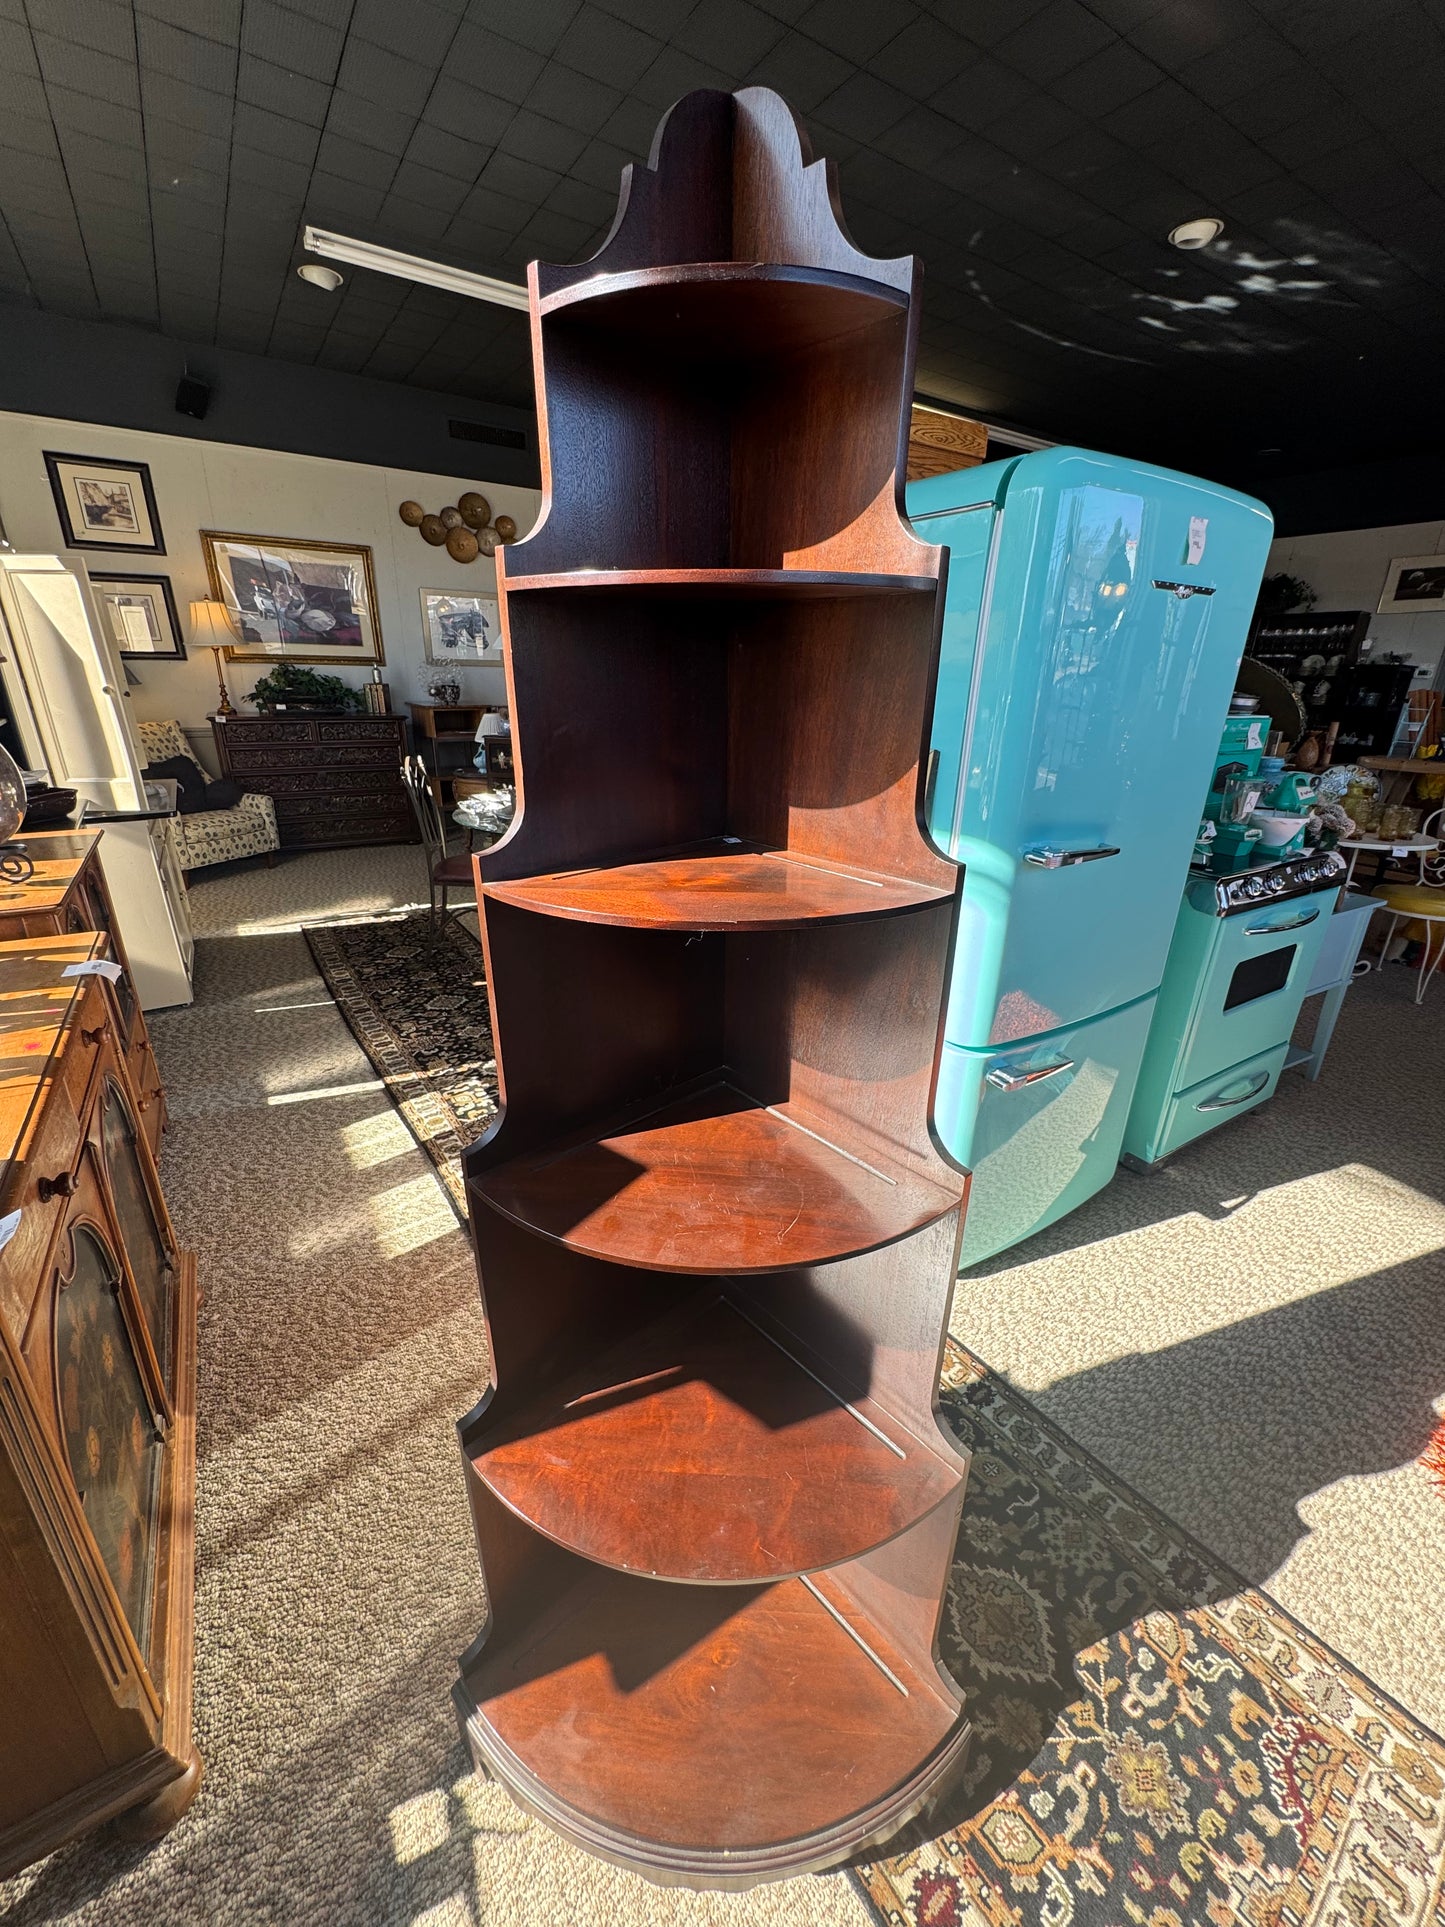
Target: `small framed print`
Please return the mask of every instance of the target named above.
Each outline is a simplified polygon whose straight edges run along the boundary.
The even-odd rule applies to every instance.
[[[185,659],[186,655],[170,580],[161,576],[122,576],[90,572],[90,579],[99,603],[106,628],[120,655],[129,658]]]
[[[484,663],[501,664],[503,657],[498,598],[424,589],[420,593],[422,610],[425,658],[430,664]]]
[[[1445,609],[1445,553],[1426,556],[1393,559],[1389,566],[1377,613],[1438,613]]]
[[[143,463],[123,463],[46,451],[44,455],[66,548],[128,550],[137,553],[160,554],[166,553],[148,466]]]

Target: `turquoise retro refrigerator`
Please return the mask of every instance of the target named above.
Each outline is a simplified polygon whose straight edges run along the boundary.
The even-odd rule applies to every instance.
[[[950,549],[927,803],[930,830],[941,849],[965,865],[963,898],[935,1105],[935,1129],[950,1153],[974,1173],[962,1262],[987,1259],[1076,1208],[1112,1178],[1233,684],[1271,539],[1271,515],[1259,502],[1195,478],[1077,449],[1058,448],[910,484],[906,503],[919,536]]]

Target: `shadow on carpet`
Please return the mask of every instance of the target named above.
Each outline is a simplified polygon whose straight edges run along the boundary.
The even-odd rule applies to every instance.
[[[892,1843],[889,1857],[857,1864],[853,1877],[889,1927],[1406,1927],[1445,1924],[1445,1743],[1070,1440],[970,1353],[949,1340],[942,1393],[954,1427],[974,1451],[963,1522],[941,1629],[942,1656],[966,1692],[975,1735],[964,1775],[926,1819]],[[311,951],[344,1017],[464,1214],[458,1155],[496,1113],[496,1075],[479,945],[465,929],[410,915],[307,927]]]

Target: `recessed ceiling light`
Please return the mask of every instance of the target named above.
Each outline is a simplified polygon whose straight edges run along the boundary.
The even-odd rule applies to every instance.
[[[300,265],[297,270],[299,277],[311,284],[330,292],[334,292],[342,285],[344,277],[337,269],[315,262],[307,262]]]
[[[1223,233],[1224,221],[1214,217],[1203,217],[1182,223],[1169,230],[1168,239],[1171,244],[1183,250],[1193,250],[1205,247]]]

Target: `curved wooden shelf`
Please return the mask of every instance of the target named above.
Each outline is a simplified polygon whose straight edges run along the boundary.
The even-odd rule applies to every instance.
[[[724,1296],[709,1294],[636,1334],[509,1417],[496,1440],[483,1436],[469,1451],[473,1471],[510,1510],[571,1552],[614,1568],[654,1578],[726,1585],[783,1579],[855,1559],[894,1537],[957,1491],[963,1468],[918,1441],[865,1394],[849,1401]]]
[[[807,599],[838,600],[877,595],[937,593],[937,577],[858,572],[730,568],[726,569],[666,569],[586,570],[503,577],[507,594],[576,590],[634,592],[702,599]]]
[[[484,897],[548,916],[633,928],[745,931],[793,928],[892,916],[948,900],[952,890],[832,867],[732,839],[720,839],[703,846],[646,860],[483,885]]]
[[[722,1080],[611,1132],[568,1147],[514,1159],[472,1180],[478,1196],[524,1228],[589,1256],[645,1269],[703,1275],[791,1270],[866,1252],[905,1237],[958,1208],[958,1196],[898,1165],[883,1166],[873,1145],[864,1151],[822,1134],[842,1127],[809,1115],[805,1121],[787,1103],[767,1107]]]
[[[551,1582],[558,1589],[508,1638],[498,1626],[464,1664],[460,1698],[472,1747],[526,1804],[582,1847],[668,1882],[726,1889],[832,1863],[890,1834],[910,1818],[967,1745],[968,1729],[937,1677],[915,1668],[869,1619],[803,1578],[760,1589],[666,1586],[570,1560]]]
[[[538,307],[543,320],[557,319],[625,338],[629,344],[654,356],[672,349],[681,360],[736,365],[798,352],[907,314],[907,295],[867,277],[827,269],[749,262],[711,262],[657,266],[597,275],[542,299]]]

